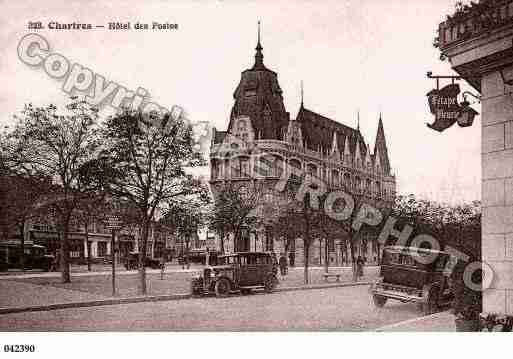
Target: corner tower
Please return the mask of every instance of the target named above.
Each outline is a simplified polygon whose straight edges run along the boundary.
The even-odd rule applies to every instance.
[[[228,132],[232,132],[239,118],[249,118],[254,133],[255,139],[266,139],[283,140],[288,126],[289,114],[285,109],[282,95],[282,91],[279,85],[276,72],[269,69],[264,65],[262,48],[260,37],[260,21],[258,24],[258,39],[256,48],[255,61],[253,67],[242,72],[240,81],[233,95],[235,102],[231,110],[230,121],[228,128]]]

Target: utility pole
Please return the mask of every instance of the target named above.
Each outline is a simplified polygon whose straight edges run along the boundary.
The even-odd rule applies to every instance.
[[[113,227],[111,230],[111,246],[112,266],[112,296],[116,296],[116,290],[115,271],[115,230]]]
[[[107,219],[107,228],[111,230],[111,247],[112,269],[112,275],[111,273],[112,281],[112,296],[116,296],[116,282],[115,277],[116,267],[115,263],[116,255],[115,257],[116,247],[116,240],[115,242],[116,230],[121,229],[121,222],[119,217],[111,215]]]

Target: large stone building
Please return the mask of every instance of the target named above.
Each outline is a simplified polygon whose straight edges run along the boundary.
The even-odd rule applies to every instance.
[[[234,102],[226,131],[214,130],[210,153],[211,165],[211,187],[215,196],[220,187],[227,183],[245,188],[257,182],[263,186],[265,192],[264,201],[278,201],[286,199],[282,193],[278,193],[273,189],[283,172],[295,168],[320,179],[331,189],[342,189],[363,197],[377,207],[389,207],[395,197],[396,187],[395,177],[392,172],[381,114],[378,121],[375,144],[372,151],[360,131],[321,115],[305,107],[302,102],[297,116],[294,120],[285,108],[277,74],[264,65],[262,47],[259,33],[254,66],[242,72],[240,81],[233,94]],[[302,264],[302,241],[297,240],[285,248],[283,239],[272,237],[271,231],[265,228],[248,229],[241,234],[241,243],[235,244],[237,250],[272,250],[278,254],[286,251],[293,253],[289,258],[297,264]],[[342,264],[348,260],[347,252],[337,243],[330,243],[328,261],[332,264]],[[314,241],[311,251],[312,264],[321,264],[325,258],[323,240]],[[377,259],[377,246],[369,245],[374,241],[362,241],[364,245],[357,251],[371,262]],[[234,250],[233,235],[232,240],[226,243],[228,251]],[[263,166],[257,165],[264,162]]]
[[[481,94],[482,110],[481,118],[482,134],[482,256],[493,272],[493,279],[490,289],[483,292],[483,309],[485,313],[513,314],[513,0],[485,0],[467,6],[461,7],[445,21],[439,25],[439,46],[443,55],[449,59],[451,67]]]

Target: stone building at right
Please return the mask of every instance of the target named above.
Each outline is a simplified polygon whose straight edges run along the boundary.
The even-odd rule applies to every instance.
[[[513,315],[513,0],[485,0],[465,6],[459,6],[454,14],[450,14],[444,22],[439,25],[438,44],[443,56],[447,58],[452,68],[480,94],[482,105],[480,121],[482,128],[482,258],[493,270],[494,278],[490,288],[483,293],[483,312]]]

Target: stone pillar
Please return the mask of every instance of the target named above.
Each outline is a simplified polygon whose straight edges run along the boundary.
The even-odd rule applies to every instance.
[[[511,93],[506,93],[513,91],[513,86],[505,86],[500,73],[496,71],[483,76],[481,81],[482,89],[482,209],[482,256],[484,261],[489,264],[494,273],[494,278],[491,288],[483,293],[483,311],[508,314],[513,314],[513,98]],[[512,65],[509,71],[513,71]]]
[[[84,252],[84,257],[87,258],[88,256],[87,246],[87,242],[85,238],[84,237],[83,243],[84,249],[83,254]]]

